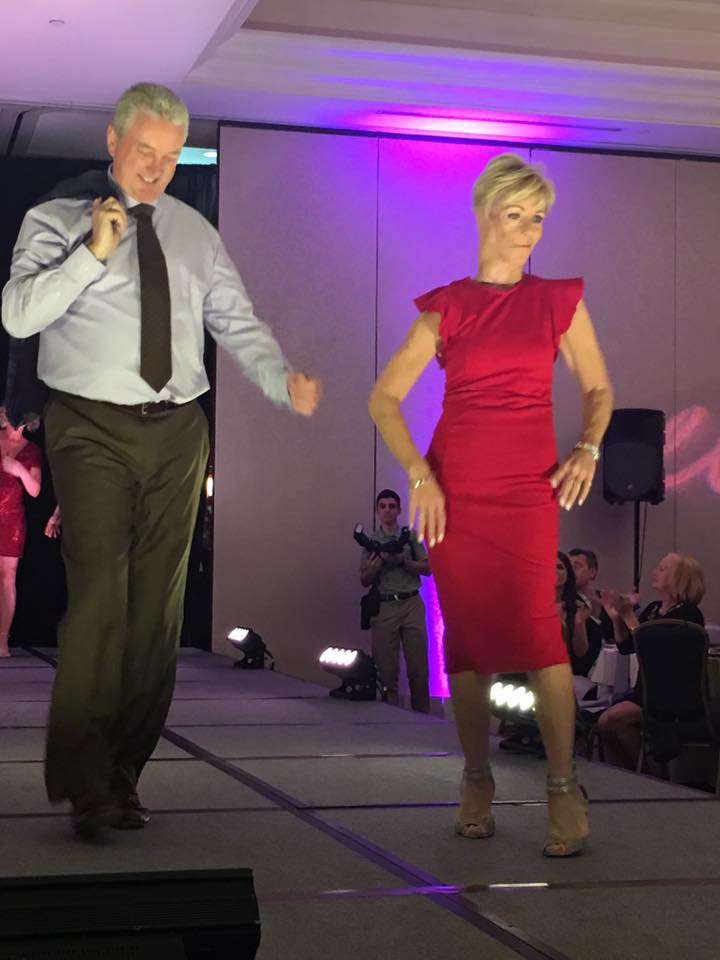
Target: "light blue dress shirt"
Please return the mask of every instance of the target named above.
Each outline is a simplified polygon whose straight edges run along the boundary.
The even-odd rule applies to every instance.
[[[165,193],[156,202],[152,222],[167,261],[171,300],[172,346],[172,378],[158,394],[140,376],[140,294],[136,222],[132,216],[118,246],[105,264],[96,259],[83,241],[92,229],[92,203],[86,199],[53,199],[30,209],[25,218],[15,247],[10,278],[2,294],[2,324],[17,339],[40,333],[38,376],[51,388],[92,399],[127,404],[169,400],[183,404],[210,388],[203,363],[204,326],[244,372],[274,403],[290,406],[287,385],[288,365],[268,326],[257,318],[240,276],[215,228],[197,211]],[[124,196],[127,208],[138,203],[132,197]]]

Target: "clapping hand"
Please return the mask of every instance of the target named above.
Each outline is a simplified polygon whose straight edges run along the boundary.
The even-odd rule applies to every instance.
[[[634,606],[632,597],[613,590],[602,590],[601,597],[603,607],[611,618],[619,618],[623,619],[632,614]]]
[[[301,416],[311,416],[315,411],[320,401],[322,394],[322,384],[318,377],[312,377],[300,372],[290,372],[287,377],[287,386],[293,410]]]
[[[586,624],[591,614],[591,609],[590,605],[584,602],[580,601],[577,606],[575,616],[575,622],[576,626],[582,626]]]

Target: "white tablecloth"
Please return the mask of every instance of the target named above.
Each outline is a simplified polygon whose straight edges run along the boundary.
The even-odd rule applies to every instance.
[[[603,646],[596,662],[589,674],[589,678],[600,687],[606,688],[607,692],[615,695],[623,693],[633,687],[636,681],[638,672],[638,663],[636,654],[624,655],[619,653],[615,644]]]

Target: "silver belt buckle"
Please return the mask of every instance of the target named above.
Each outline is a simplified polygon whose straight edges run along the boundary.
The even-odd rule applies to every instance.
[[[143,417],[147,416],[148,414],[147,410],[148,402],[143,402],[140,407],[140,416]]]

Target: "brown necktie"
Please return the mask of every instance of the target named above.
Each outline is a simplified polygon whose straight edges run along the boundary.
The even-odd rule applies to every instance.
[[[129,213],[137,219],[137,245],[140,276],[141,310],[141,348],[140,373],[142,378],[158,393],[172,377],[171,346],[171,312],[169,283],[165,257],[152,224],[153,206],[148,204],[139,204],[128,209]]]

